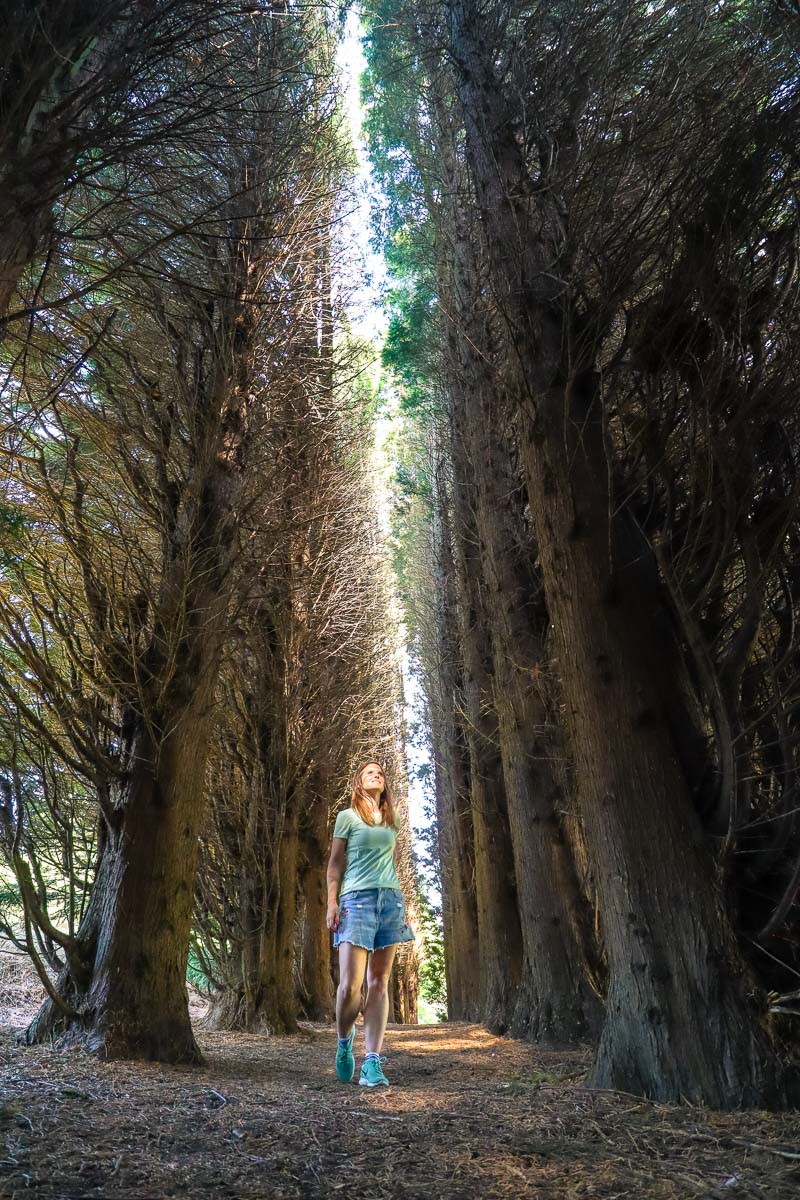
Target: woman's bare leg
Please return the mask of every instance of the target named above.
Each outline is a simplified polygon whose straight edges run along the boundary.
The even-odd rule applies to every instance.
[[[372,952],[367,969],[368,991],[364,1009],[365,1043],[366,1053],[381,1053],[389,1009],[388,985],[397,946],[393,945]]]
[[[362,985],[367,964],[368,951],[364,948],[348,942],[344,942],[339,944],[339,968],[340,982],[337,990],[336,1007],[337,1036],[345,1039],[349,1036],[355,1022],[360,1006]]]

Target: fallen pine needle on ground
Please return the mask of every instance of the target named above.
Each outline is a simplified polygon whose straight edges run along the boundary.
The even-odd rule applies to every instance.
[[[339,1196],[375,1200],[455,1200],[486,1197],[547,1200],[674,1200],[679,1197],[709,1200],[793,1200],[800,1192],[800,1115],[754,1112],[723,1114],[697,1108],[658,1105],[623,1094],[587,1090],[582,1083],[591,1058],[588,1049],[554,1051],[492,1036],[479,1026],[460,1024],[390,1028],[387,1037],[389,1091],[341,1084],[335,1077],[333,1029],[307,1024],[293,1037],[197,1031],[206,1062],[200,1069],[135,1062],[101,1063],[75,1050],[17,1046],[21,1008],[9,1011],[14,1023],[0,1027],[0,1196],[14,1200],[152,1200],[163,1197],[300,1200]],[[356,1053],[364,1048],[359,1028]]]

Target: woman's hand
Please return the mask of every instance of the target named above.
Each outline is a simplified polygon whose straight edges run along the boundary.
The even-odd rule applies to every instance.
[[[326,920],[327,927],[334,932],[339,924],[339,907],[338,902],[334,901],[328,904]]]

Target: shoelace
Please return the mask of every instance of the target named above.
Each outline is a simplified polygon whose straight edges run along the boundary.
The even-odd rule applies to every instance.
[[[364,1067],[366,1067],[370,1061],[377,1062],[382,1070],[383,1065],[387,1060],[386,1056],[378,1055],[373,1055],[364,1059]]]

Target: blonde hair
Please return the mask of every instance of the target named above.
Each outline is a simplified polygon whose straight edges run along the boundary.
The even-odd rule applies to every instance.
[[[396,827],[396,814],[394,802],[386,771],[382,764],[376,759],[363,761],[356,771],[353,778],[351,806],[366,823],[372,824],[373,804],[371,798],[365,791],[361,783],[361,777],[365,768],[370,765],[375,765],[379,766],[384,775],[384,787],[379,799],[379,806],[382,818],[383,824],[390,827]]]

